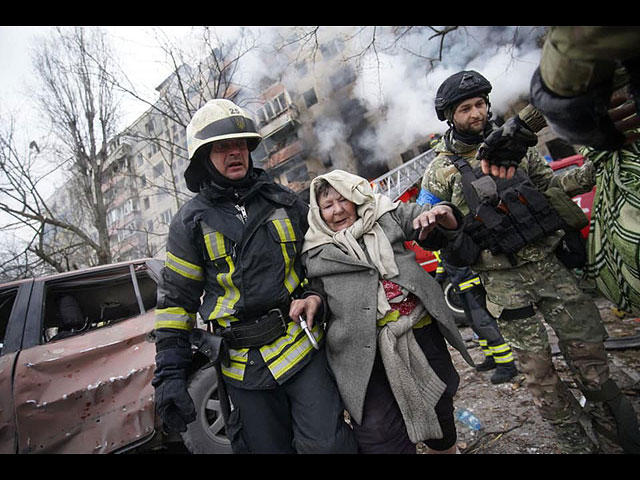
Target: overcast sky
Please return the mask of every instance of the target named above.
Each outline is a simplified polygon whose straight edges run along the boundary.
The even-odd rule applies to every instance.
[[[30,50],[35,37],[48,34],[53,27],[41,26],[0,26],[0,106],[14,110],[22,111],[26,91],[25,86],[33,79]],[[103,26],[110,33],[120,61],[131,80],[139,87],[146,90],[152,90],[164,80],[170,71],[163,61],[164,57],[153,37],[153,26]],[[179,38],[188,34],[191,27],[182,26],[158,27],[170,35]],[[133,110],[130,116],[132,121],[145,111],[145,105],[138,105],[139,110]]]

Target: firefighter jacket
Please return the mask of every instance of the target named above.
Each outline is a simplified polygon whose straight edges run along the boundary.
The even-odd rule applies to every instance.
[[[229,191],[210,183],[180,209],[172,220],[168,237],[166,261],[159,287],[156,314],[156,329],[164,334],[168,331],[183,333],[194,327],[198,312],[204,322],[212,322],[213,327],[247,325],[276,308],[280,309],[286,322],[286,333],[269,344],[258,347],[230,349],[230,363],[221,367],[226,379],[243,388],[255,389],[268,388],[283,383],[311,359],[314,349],[298,323],[289,321],[288,313],[291,296],[301,293],[304,280],[303,268],[298,256],[307,226],[307,207],[295,193],[277,184],[262,170],[256,168],[257,181],[238,199]],[[323,333],[317,318],[312,330],[317,340],[321,342]]]

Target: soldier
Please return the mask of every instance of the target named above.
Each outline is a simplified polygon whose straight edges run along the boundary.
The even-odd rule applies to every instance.
[[[594,423],[594,430],[602,447],[634,452],[640,452],[640,434],[633,408],[610,377],[604,345],[605,331],[593,300],[581,290],[571,273],[553,254],[563,235],[563,221],[542,192],[558,195],[561,186],[569,197],[582,192],[569,189],[570,182],[560,183],[546,162],[534,148],[527,149],[514,176],[507,180],[481,174],[480,161],[475,159],[477,148],[492,130],[489,96],[491,84],[476,71],[461,71],[446,79],[438,90],[435,103],[438,118],[451,126],[436,149],[438,153],[425,172],[422,188],[439,200],[454,203],[466,216],[464,231],[474,240],[477,251],[476,260],[469,266],[480,276],[487,295],[486,301],[489,312],[497,319],[501,331],[516,353],[529,390],[540,413],[554,428],[558,436],[559,446],[563,452],[590,453],[598,450],[580,422],[580,417],[588,412]],[[568,363],[579,388],[589,402],[584,412],[554,368],[548,336],[539,314],[556,333],[562,355]]]

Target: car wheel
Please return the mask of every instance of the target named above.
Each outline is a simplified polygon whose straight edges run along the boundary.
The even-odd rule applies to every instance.
[[[190,380],[188,390],[195,405],[196,411],[196,420],[188,425],[188,430],[181,435],[186,448],[194,454],[232,453],[231,444],[226,434],[226,430],[222,414],[218,390],[218,381],[215,367],[209,367],[198,371]]]
[[[452,283],[447,279],[443,285],[443,289],[445,301],[455,321],[458,326],[466,326],[466,316],[461,302],[458,294],[454,291]]]

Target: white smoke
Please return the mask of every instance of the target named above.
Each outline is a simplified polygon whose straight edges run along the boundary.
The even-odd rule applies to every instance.
[[[424,58],[438,58],[440,41],[427,40],[427,35],[412,37],[413,52],[417,52],[416,45],[420,48],[420,56],[405,53],[409,47],[396,54],[372,53],[367,56],[355,91],[370,109],[384,114],[376,127],[376,134],[367,136],[366,141],[374,151],[378,160],[384,160],[397,155],[412,144],[422,139],[426,142],[430,133],[442,133],[449,127],[437,118],[434,107],[434,101],[437,89],[447,77],[461,70],[473,69],[485,76],[492,84],[493,88],[490,99],[494,114],[502,114],[514,101],[528,96],[530,79],[540,60],[540,50],[535,43],[533,34],[518,43],[514,35],[515,30],[504,27],[468,27],[463,31],[450,33],[451,37],[442,52],[442,61],[430,62]]]
[[[360,135],[359,144],[374,155],[360,160],[385,162],[417,143],[427,143],[430,133],[443,133],[449,126],[436,118],[434,100],[438,87],[449,76],[461,70],[472,69],[482,73],[492,84],[493,90],[490,96],[493,113],[500,116],[515,100],[528,97],[530,79],[540,60],[540,48],[536,41],[545,27],[479,27],[459,27],[446,35],[441,45],[440,37],[430,38],[435,32],[427,27],[414,27],[398,41],[398,30],[386,27],[352,27],[321,27],[317,32],[319,42],[309,41],[304,44],[307,51],[299,51],[299,57],[303,58],[309,51],[335,39],[345,43],[346,49],[342,54],[355,57],[350,60],[357,75],[353,93],[369,112],[368,118],[377,118],[373,127]],[[254,79],[263,76],[282,81],[290,92],[300,94],[312,86],[298,77],[295,65],[278,63],[277,54],[265,57],[262,49],[244,58],[245,75]],[[324,156],[345,142],[352,133],[349,126],[342,122],[339,105],[317,120],[313,128],[318,138],[316,152]],[[316,51],[313,56],[314,62],[309,66],[316,80],[328,78],[335,73],[335,62],[330,66],[323,62],[323,55]],[[277,37],[288,35],[281,29],[252,27],[262,43],[276,43]],[[377,48],[371,48],[370,41],[375,36]]]
[[[323,155],[329,155],[341,144],[345,143],[349,133],[346,125],[342,122],[326,118],[320,118],[313,127],[319,143],[316,146],[318,152]]]

